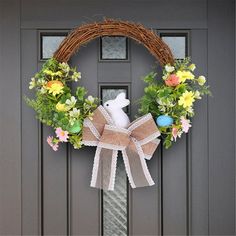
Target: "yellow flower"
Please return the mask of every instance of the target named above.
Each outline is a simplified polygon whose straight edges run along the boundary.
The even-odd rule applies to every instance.
[[[198,79],[198,83],[201,87],[202,86],[205,84],[206,80],[205,76],[199,76]]]
[[[52,93],[53,95],[54,96],[58,94],[63,93],[63,83],[60,81],[55,80],[53,81],[49,81],[46,86],[49,91],[49,93]]]
[[[194,101],[195,101],[194,97],[195,97],[194,93],[192,91],[188,92],[190,91],[187,91],[183,93],[178,102],[178,104],[183,106],[185,108],[191,107]]]
[[[194,79],[194,75],[189,71],[177,71],[176,75],[179,77],[181,83],[182,81],[184,83],[187,79],[191,80]]]
[[[52,93],[53,95],[54,96],[58,94],[63,93],[63,87],[61,85],[57,84],[53,84],[49,89],[49,93]]]
[[[68,110],[65,105],[66,104],[63,104],[59,102],[58,102],[56,106],[56,109],[59,111],[63,112]]]

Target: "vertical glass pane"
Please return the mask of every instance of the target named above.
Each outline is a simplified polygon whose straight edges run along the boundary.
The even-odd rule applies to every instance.
[[[65,36],[47,35],[42,35],[41,38],[41,59],[47,59],[52,57],[54,52],[56,51],[58,47],[65,37]]]
[[[119,154],[117,162],[117,171],[116,176],[115,187],[114,191],[103,191],[103,235],[106,236],[110,236],[119,235],[126,236],[127,234],[127,182],[125,169],[122,157],[120,153]]]
[[[128,53],[127,44],[127,38],[125,37],[111,36],[101,37],[101,58],[99,59],[104,60],[127,60],[128,58],[127,51]]]
[[[127,209],[127,179],[124,165],[123,160],[121,153],[119,153],[117,163],[116,177],[115,182],[115,186],[114,191],[103,191],[103,235],[106,236],[120,235],[125,236],[127,235],[127,216],[128,218]],[[128,97],[128,87],[122,86],[124,87],[113,86],[115,87],[107,86],[101,86],[101,99],[104,104],[107,100],[114,99],[119,93],[124,92],[126,93],[126,97]]]
[[[183,59],[185,58],[187,54],[186,49],[186,36],[173,36],[169,35],[167,36],[162,36],[162,40],[167,43],[167,44],[170,48],[171,49],[173,54],[176,59]]]

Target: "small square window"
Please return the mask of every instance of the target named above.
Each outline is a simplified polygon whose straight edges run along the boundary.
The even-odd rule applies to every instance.
[[[65,33],[50,33],[44,32],[46,33],[40,33],[40,60],[46,60],[52,57],[54,53],[58,48],[62,41],[65,39],[66,35]]]
[[[128,60],[128,38],[120,36],[106,36],[100,38],[100,60]]]
[[[169,46],[173,54],[175,59],[184,59],[187,55],[188,57],[188,34],[186,33],[172,33],[167,32],[169,33],[161,33],[160,36],[165,43]]]
[[[126,94],[126,98],[129,98],[129,86],[127,85],[100,85],[100,94],[101,104],[103,105],[106,101],[110,100],[115,99],[118,94],[124,92]],[[127,113],[129,113],[129,106],[128,106],[124,108],[124,111]]]

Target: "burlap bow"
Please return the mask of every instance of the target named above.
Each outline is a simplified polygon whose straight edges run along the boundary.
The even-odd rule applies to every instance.
[[[99,106],[94,113],[93,120],[85,119],[83,131],[83,144],[89,146],[97,146],[94,161],[91,183],[91,187],[101,188],[105,190],[113,190],[114,188],[116,167],[118,151],[121,150],[126,171],[131,187],[133,188],[153,185],[154,183],[148,169],[145,159],[151,159],[152,156],[160,141],[157,137],[161,134],[160,133],[151,115],[151,113],[139,118],[130,124],[127,129],[120,128],[113,125],[112,119],[103,107],[104,106]]]

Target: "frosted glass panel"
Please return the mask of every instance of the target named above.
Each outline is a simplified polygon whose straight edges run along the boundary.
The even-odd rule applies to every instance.
[[[127,182],[125,169],[122,157],[120,153],[119,154],[117,164],[117,169],[115,187],[114,191],[103,191],[103,235],[106,236],[110,236],[119,235],[126,236],[127,234]]]
[[[54,52],[56,51],[58,47],[65,37],[66,36],[54,36],[42,35],[41,42],[41,59],[47,59],[52,57]]]
[[[124,165],[122,156],[119,151],[118,157],[114,191],[103,191],[103,217],[102,215],[103,221],[103,236],[112,236],[117,235],[126,236],[128,235],[127,230],[127,219],[128,215],[127,210],[127,179]],[[114,99],[119,93],[124,92],[126,93],[126,97],[128,97],[128,86],[117,86],[101,86],[101,98],[103,103],[111,99]]]
[[[107,36],[101,38],[101,60],[127,60],[128,58],[127,51],[128,53],[127,44],[127,38],[125,37],[112,36],[112,37]]]
[[[162,36],[162,40],[167,43],[167,44],[170,48],[171,49],[173,54],[176,59],[181,59],[185,58],[187,53],[186,52],[186,36]]]

